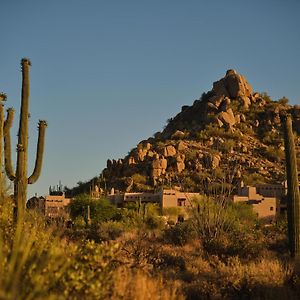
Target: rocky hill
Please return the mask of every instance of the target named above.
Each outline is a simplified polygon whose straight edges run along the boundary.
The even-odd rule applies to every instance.
[[[190,106],[184,105],[179,113],[174,118],[170,119],[162,132],[158,132],[146,140],[142,141],[122,159],[107,159],[107,166],[98,178],[93,178],[90,182],[83,183],[68,192],[75,194],[89,191],[91,185],[96,183],[103,189],[112,189],[123,191],[142,191],[151,190],[158,186],[179,187],[187,191],[201,191],[216,187],[221,187],[227,184],[234,185],[237,181],[242,180],[247,184],[264,183],[264,182],[277,183],[284,181],[284,151],[280,115],[284,113],[292,114],[294,121],[294,128],[297,133],[296,146],[300,147],[300,106],[290,106],[286,97],[274,102],[266,93],[255,93],[245,77],[233,70],[228,70],[223,78],[213,83],[213,89],[204,94]]]

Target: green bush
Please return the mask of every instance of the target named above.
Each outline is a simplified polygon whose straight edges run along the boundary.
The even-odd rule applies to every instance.
[[[243,180],[245,185],[254,186],[258,184],[262,184],[266,183],[265,177],[258,173],[253,173],[251,174],[245,175],[243,176]]]
[[[68,252],[60,240],[55,233],[56,229],[44,225],[45,223],[41,216],[34,213],[27,213],[25,224],[21,224],[5,227],[0,229],[0,299],[62,299],[61,292],[57,288],[69,263]],[[0,213],[1,217],[5,218],[1,211]],[[12,206],[10,208],[12,212]]]
[[[70,266],[65,270],[64,275],[60,283],[60,287],[63,293],[65,299],[108,299],[110,289],[113,284],[112,279],[115,266],[114,260],[119,250],[119,246],[116,244],[111,244],[107,243],[97,244],[93,241],[86,240],[81,242],[80,246],[74,245],[72,246],[70,256]]]
[[[115,221],[108,221],[96,224],[92,224],[92,225],[88,233],[88,238],[93,240],[97,242],[109,241],[114,240],[121,236],[124,231],[125,231],[125,227],[123,223]]]
[[[88,205],[90,208],[90,217],[92,222],[97,223],[115,219],[118,218],[118,209],[113,205],[106,199],[91,199],[87,194],[81,194],[74,199],[70,204],[70,212],[72,219],[75,219],[82,216],[87,224],[87,217]]]
[[[182,246],[195,239],[196,235],[196,233],[193,226],[192,225],[189,221],[186,222],[178,223],[173,227],[168,228],[163,231],[163,235],[162,236],[164,241],[172,244]]]

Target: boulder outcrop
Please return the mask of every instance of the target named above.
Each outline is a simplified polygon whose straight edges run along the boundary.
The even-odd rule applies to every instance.
[[[176,161],[177,169],[178,173],[181,173],[185,168],[185,156],[184,154],[180,154],[176,157]]]
[[[175,147],[171,145],[167,145],[164,149],[164,157],[172,157],[176,155],[176,151]]]

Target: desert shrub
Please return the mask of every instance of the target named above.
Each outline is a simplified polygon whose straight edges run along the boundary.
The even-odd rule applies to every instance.
[[[280,233],[287,234],[288,226],[287,216],[286,214],[284,215],[281,214],[277,219],[276,217],[275,227],[276,231]]]
[[[145,209],[144,222],[146,228],[151,230],[156,229],[161,229],[164,225],[164,220],[161,218],[160,213],[160,208],[158,205],[149,203],[150,204],[145,205]]]
[[[235,140],[232,139],[228,139],[224,141],[224,143],[218,146],[218,150],[219,150],[226,153],[230,152],[234,148],[236,144]]]
[[[218,241],[220,237],[226,233],[236,229],[237,225],[241,220],[242,216],[240,218],[237,209],[233,205],[229,205],[225,197],[212,197],[202,196],[194,199],[192,203],[192,207],[189,212],[191,220],[191,223],[198,237],[204,246],[213,244]]]
[[[147,180],[146,177],[138,173],[136,173],[132,175],[131,178],[132,178],[134,183],[142,184],[146,184]]]
[[[258,173],[254,173],[250,174],[247,174],[243,175],[243,180],[245,184],[245,185],[254,186],[260,184],[262,184],[266,182],[265,177]]]
[[[77,216],[73,221],[73,223],[75,227],[75,229],[81,229],[85,227],[86,225],[86,221],[84,217],[82,216]]]
[[[198,186],[196,182],[194,181],[192,177],[189,176],[185,176],[182,181],[181,184],[184,190],[188,192],[189,191],[193,191],[197,190]]]
[[[229,131],[222,127],[220,128],[218,125],[211,123],[205,127],[205,129],[197,133],[196,135],[199,140],[207,139],[211,137],[220,137],[226,139],[240,140],[241,138],[241,136],[239,132],[235,131],[236,132]]]
[[[80,245],[72,245],[70,256],[70,264],[64,273],[64,275],[60,283],[60,287],[63,293],[65,299],[107,299],[111,289],[112,285],[113,272],[115,268],[115,258],[119,250],[118,244],[111,244],[107,243],[97,244],[93,241],[86,240],[88,241],[82,241]]]
[[[250,126],[245,123],[241,123],[236,126],[241,130],[241,132],[244,134],[252,135],[254,134],[254,130],[253,130],[252,126]]]
[[[260,95],[260,97],[264,100],[269,104],[269,103],[273,102],[273,101],[270,96],[269,96],[267,92],[262,92],[258,94]]]
[[[123,222],[124,226],[127,230],[132,229],[138,228],[142,230],[148,230],[159,229],[164,226],[164,221],[160,215],[160,209],[158,205],[150,203],[131,203],[126,208],[122,209],[121,214],[121,221]]]
[[[200,259],[194,260],[193,263],[198,268],[194,268],[195,272],[195,280],[185,285],[183,289],[187,299],[297,299],[296,293],[289,287],[284,284],[291,278],[292,269],[289,264],[284,264],[276,259],[269,259],[261,258],[251,261],[242,260],[237,257],[232,257],[225,262],[221,260],[216,256],[210,256],[207,261]]]
[[[196,149],[187,149],[189,150],[185,152],[185,157],[186,161],[192,161],[196,159],[197,158],[198,150]]]
[[[243,230],[251,229],[255,227],[258,222],[258,220],[257,216],[254,212],[252,206],[245,203],[229,203],[228,206],[228,212],[231,216],[232,224],[231,226],[237,230],[241,228]]]
[[[278,145],[281,141],[282,143],[282,137],[280,136],[278,131],[265,130],[265,127],[264,129],[261,133],[262,137],[262,142],[268,145]]]
[[[162,214],[166,216],[178,216],[178,215],[180,212],[181,211],[179,207],[164,207],[163,210]]]
[[[283,152],[280,148],[273,146],[269,146],[265,148],[264,154],[268,160],[275,162],[280,162],[285,157],[284,150]]]
[[[7,238],[7,235],[10,235],[13,224],[13,200],[9,197],[4,197],[0,203],[0,230],[2,230],[2,234],[4,234],[3,238]]]
[[[163,231],[163,233],[162,237],[165,242],[173,244],[182,246],[186,244],[192,240],[195,239],[196,235],[195,229],[189,221],[186,222],[178,223],[173,227],[168,228]]]
[[[141,270],[134,270],[126,268],[120,268],[116,273],[115,271],[113,292],[110,299],[114,299],[147,300],[181,300],[185,299],[180,290],[180,286],[179,282],[173,282],[168,281],[160,276],[150,276],[149,273],[145,272]]]
[[[49,227],[45,227],[43,219],[36,214],[26,214],[26,219],[25,224],[18,223],[18,225],[10,227],[10,234],[7,235],[8,228],[1,228],[0,233],[0,298],[8,300],[11,299],[63,299],[60,293],[56,289],[63,276],[65,270],[69,265],[69,261],[64,244],[54,233],[54,228]],[[3,239],[4,235],[7,238]]]
[[[117,208],[113,205],[106,199],[91,199],[87,194],[83,194],[78,196],[69,204],[70,209],[70,213],[73,220],[78,217],[83,217],[87,224],[87,213],[88,205],[90,208],[90,217],[92,221],[96,223],[99,222],[103,222],[114,219],[114,218],[118,218],[118,212]]]
[[[108,241],[114,240],[121,236],[122,234],[125,230],[124,224],[120,222],[114,221],[108,221],[100,223],[92,224],[91,228],[89,230],[88,234],[88,238],[93,240],[97,242]]]

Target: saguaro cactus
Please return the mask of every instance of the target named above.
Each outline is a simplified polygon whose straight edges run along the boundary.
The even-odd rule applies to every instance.
[[[2,199],[3,193],[3,176],[2,172],[3,158],[3,138],[4,120],[4,106],[3,101],[7,100],[6,99],[6,95],[2,93],[0,95],[0,199]]]
[[[25,208],[27,193],[27,184],[32,184],[36,182],[40,174],[42,165],[44,147],[45,131],[47,124],[45,120],[40,120],[38,128],[39,132],[35,165],[32,175],[28,178],[27,162],[28,158],[28,130],[29,108],[30,80],[29,82],[29,69],[31,65],[30,60],[25,58],[21,60],[22,74],[22,82],[21,105],[17,150],[17,157],[16,172],[14,173],[13,171],[11,155],[11,148],[10,129],[12,125],[14,112],[12,109],[8,110],[7,120],[5,125],[4,136],[4,140],[5,168],[8,178],[14,182],[14,191],[15,211],[14,213],[15,217],[22,218]]]
[[[289,243],[291,255],[296,258],[300,259],[300,200],[299,187],[297,165],[296,153],[295,148],[294,137],[292,127],[292,119],[290,115],[289,115],[284,118],[284,136],[285,144],[286,166],[286,170],[288,189],[288,198],[287,202],[288,218],[288,225]]]

